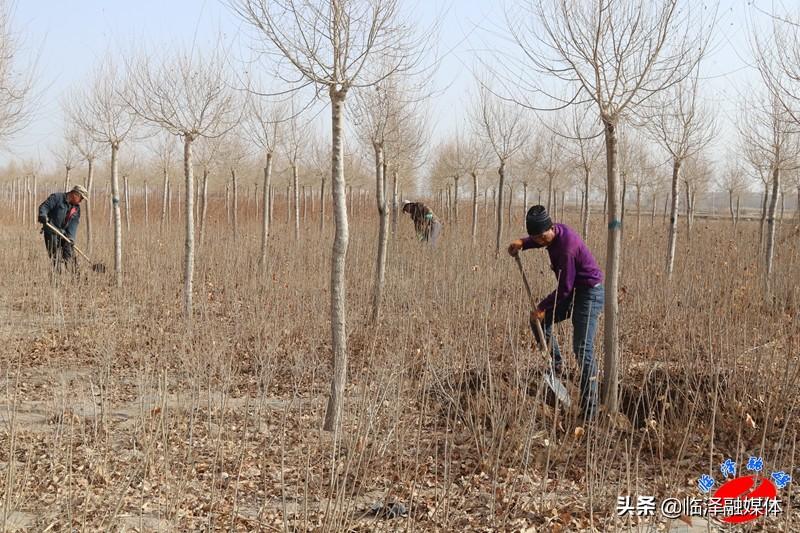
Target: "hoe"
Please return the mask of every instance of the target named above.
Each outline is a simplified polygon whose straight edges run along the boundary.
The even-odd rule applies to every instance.
[[[45,225],[52,231],[57,235],[67,242],[71,243],[74,250],[78,252],[81,257],[91,264],[91,267],[94,272],[103,273],[107,270],[103,263],[93,263],[87,255],[75,245],[73,241],[70,239],[54,226],[50,223],[48,221]]]

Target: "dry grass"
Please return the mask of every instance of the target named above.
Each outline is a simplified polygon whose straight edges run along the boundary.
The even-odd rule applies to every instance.
[[[281,204],[276,206],[268,269],[255,264],[260,242],[254,204],[243,204],[240,237],[234,242],[222,205],[213,205],[197,261],[195,330],[187,337],[181,317],[182,228],[175,211],[168,231],[144,226],[138,209],[124,244],[126,288],[113,289],[112,276],[86,272],[78,283],[50,282],[40,235],[8,218],[3,220],[2,343],[0,482],[6,528],[20,522],[35,530],[324,530],[589,530],[605,531],[648,526],[614,516],[617,495],[696,496],[696,477],[716,469],[724,456],[743,464],[749,454],[763,455],[766,465],[794,471],[797,427],[800,277],[798,238],[780,245],[776,265],[778,301],[766,306],[761,292],[756,222],[742,223],[735,241],[726,221],[699,221],[691,242],[681,237],[674,281],[666,283],[662,272],[665,224],[644,219],[640,237],[628,222],[622,277],[623,406],[632,426],[604,418],[577,437],[575,413],[555,411],[547,402],[539,380],[544,362],[533,353],[525,319],[526,301],[512,260],[492,257],[488,226],[475,246],[470,241],[467,209],[460,227],[449,224],[439,250],[422,249],[411,236],[410,222],[401,219],[401,236],[391,241],[384,318],[380,325],[367,324],[375,247],[372,204],[355,213],[348,259],[350,381],[345,427],[339,448],[320,428],[331,371],[328,275],[332,222],[323,236],[310,212],[299,243],[295,243]],[[554,284],[544,253],[523,256],[536,293],[544,295]],[[111,234],[105,213],[97,212],[95,256],[111,265]],[[760,528],[794,530],[793,484],[782,491],[785,515],[761,522]],[[409,516],[387,520],[369,513],[372,503],[402,501]],[[602,265],[606,240],[598,217],[589,243]],[[569,328],[562,328],[562,346],[569,346]],[[518,218],[509,237],[524,226]]]

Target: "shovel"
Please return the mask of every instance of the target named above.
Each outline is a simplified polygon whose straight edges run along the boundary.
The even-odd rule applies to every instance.
[[[74,242],[65,235],[58,229],[49,222],[45,222],[45,226],[56,234],[64,240],[72,245],[74,250],[91,265],[91,267],[94,272],[103,273],[107,270],[103,263],[93,263],[89,257],[81,250],[74,244]]]
[[[530,322],[531,329],[535,336],[538,345],[550,362],[550,370],[544,374],[544,379],[545,383],[555,396],[557,400],[567,408],[571,407],[571,399],[567,390],[563,383],[556,376],[552,356],[549,352],[544,334],[539,320],[531,317]],[[519,255],[514,256],[514,257],[522,278],[530,303],[532,312],[535,308],[532,293],[524,270]]]

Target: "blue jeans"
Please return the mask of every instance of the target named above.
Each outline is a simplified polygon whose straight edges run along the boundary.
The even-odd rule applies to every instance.
[[[580,380],[581,402],[581,408],[585,417],[590,418],[595,415],[598,402],[598,365],[594,353],[594,339],[597,328],[599,316],[604,306],[604,288],[602,284],[595,287],[576,287],[572,297],[557,303],[555,309],[551,309],[546,312],[543,327],[544,334],[552,353],[554,366],[557,373],[561,371],[562,363],[561,353],[556,338],[552,334],[552,325],[571,317],[573,326],[573,350],[580,368],[581,376]]]

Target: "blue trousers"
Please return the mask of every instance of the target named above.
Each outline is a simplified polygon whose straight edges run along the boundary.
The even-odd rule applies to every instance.
[[[556,307],[546,312],[543,327],[544,334],[551,351],[556,372],[560,372],[562,365],[562,355],[557,341],[552,332],[553,325],[571,317],[573,326],[573,350],[580,369],[581,408],[585,417],[590,418],[596,414],[598,399],[598,366],[594,351],[594,342],[599,316],[604,306],[604,288],[602,284],[595,287],[576,287],[571,297],[557,303]]]

